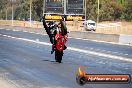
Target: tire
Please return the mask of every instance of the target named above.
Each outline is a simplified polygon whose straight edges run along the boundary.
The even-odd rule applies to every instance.
[[[57,62],[61,63],[63,54],[63,51],[61,51],[55,50],[55,58],[56,62]]]
[[[95,29],[92,31],[97,31]]]
[[[77,83],[82,86],[85,84],[86,84],[87,80],[86,78],[82,76],[78,76],[76,79]]]

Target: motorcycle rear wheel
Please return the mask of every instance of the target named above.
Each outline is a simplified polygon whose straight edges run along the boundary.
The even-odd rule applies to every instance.
[[[61,63],[63,54],[63,51],[55,50],[55,58],[56,62],[57,62]]]

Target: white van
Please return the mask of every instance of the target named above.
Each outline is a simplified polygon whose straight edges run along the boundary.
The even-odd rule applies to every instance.
[[[86,30],[89,31],[96,31],[96,22],[92,20],[88,20],[83,23]]]

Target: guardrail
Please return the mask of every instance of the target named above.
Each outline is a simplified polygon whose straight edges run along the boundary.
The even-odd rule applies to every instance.
[[[70,31],[70,37],[79,38],[86,39],[95,40],[102,41],[113,42],[118,43],[119,41],[119,35],[115,34],[107,34],[97,33],[83,32],[72,31],[71,33]]]

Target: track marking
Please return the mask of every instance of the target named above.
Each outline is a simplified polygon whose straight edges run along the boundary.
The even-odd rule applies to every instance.
[[[5,29],[8,30],[12,30],[10,29]]]
[[[101,51],[101,49],[96,49],[97,51]]]
[[[98,42],[99,44],[99,42],[102,43],[112,44],[117,45],[121,45],[132,46],[131,44],[127,44],[119,43],[109,42],[96,40],[87,39],[79,38],[75,38],[69,37],[69,38],[81,40],[88,41]],[[10,29],[0,28],[0,29],[7,30],[12,30],[14,29]],[[34,32],[33,32],[29,32],[27,33],[38,34]],[[46,34],[41,34],[40,32],[40,35],[48,35]],[[19,30],[19,31],[24,32],[24,31]]]
[[[114,52],[112,53],[118,54],[118,52]]]
[[[40,33],[34,33],[40,35],[42,34]]]
[[[14,30],[12,31],[17,31],[17,32],[21,30]]]
[[[35,32],[29,32],[27,33],[35,34]]]
[[[3,35],[3,36],[8,37],[7,35]]]
[[[127,55],[129,54],[124,54]]]
[[[87,41],[91,41],[100,43],[104,43],[117,45],[121,45],[132,46],[132,45],[128,44],[119,43],[109,42],[96,40],[87,39],[79,38],[72,38],[74,39]],[[68,37],[71,38],[73,37]]]
[[[124,53],[119,53],[121,55]]]
[[[105,54],[100,52],[98,52],[87,50],[77,48],[71,47],[66,48],[69,50],[70,50],[83,53],[89,54],[97,56],[109,58],[123,61],[131,62],[132,64],[132,59],[130,58],[123,57],[109,54]],[[1,35],[5,37],[16,39],[25,41],[35,43],[44,45],[51,46],[52,44],[46,42],[42,42],[34,40],[32,40],[24,38],[20,38],[7,35],[0,34]]]
[[[112,53],[112,51],[105,51],[108,53]]]
[[[102,50],[100,51],[107,52],[106,50]]]
[[[21,31],[24,32],[29,32],[27,31]]]
[[[92,50],[95,48],[90,48]]]
[[[47,34],[37,33],[37,32],[29,32],[29,31],[25,31],[25,30],[16,30],[16,29],[5,29],[5,30],[20,31],[20,32],[26,32],[26,33],[37,34],[37,35],[47,35]],[[98,51],[102,51],[105,52],[105,51],[109,53],[122,54],[127,56],[128,54],[119,53],[119,52],[112,52],[112,51],[100,50],[100,49],[97,49]],[[84,40],[85,41],[90,39],[81,39],[81,38],[74,38],[74,39]],[[90,40],[90,41],[96,41],[96,40]],[[90,48],[92,51],[94,48]],[[0,28],[0,29],[3,29],[4,30],[4,28]],[[98,41],[98,42],[102,42],[102,41]],[[105,43],[109,43],[109,42],[105,42]],[[70,38],[72,38],[71,36]],[[110,43],[111,43],[111,42]],[[120,44],[119,44],[120,45]]]

